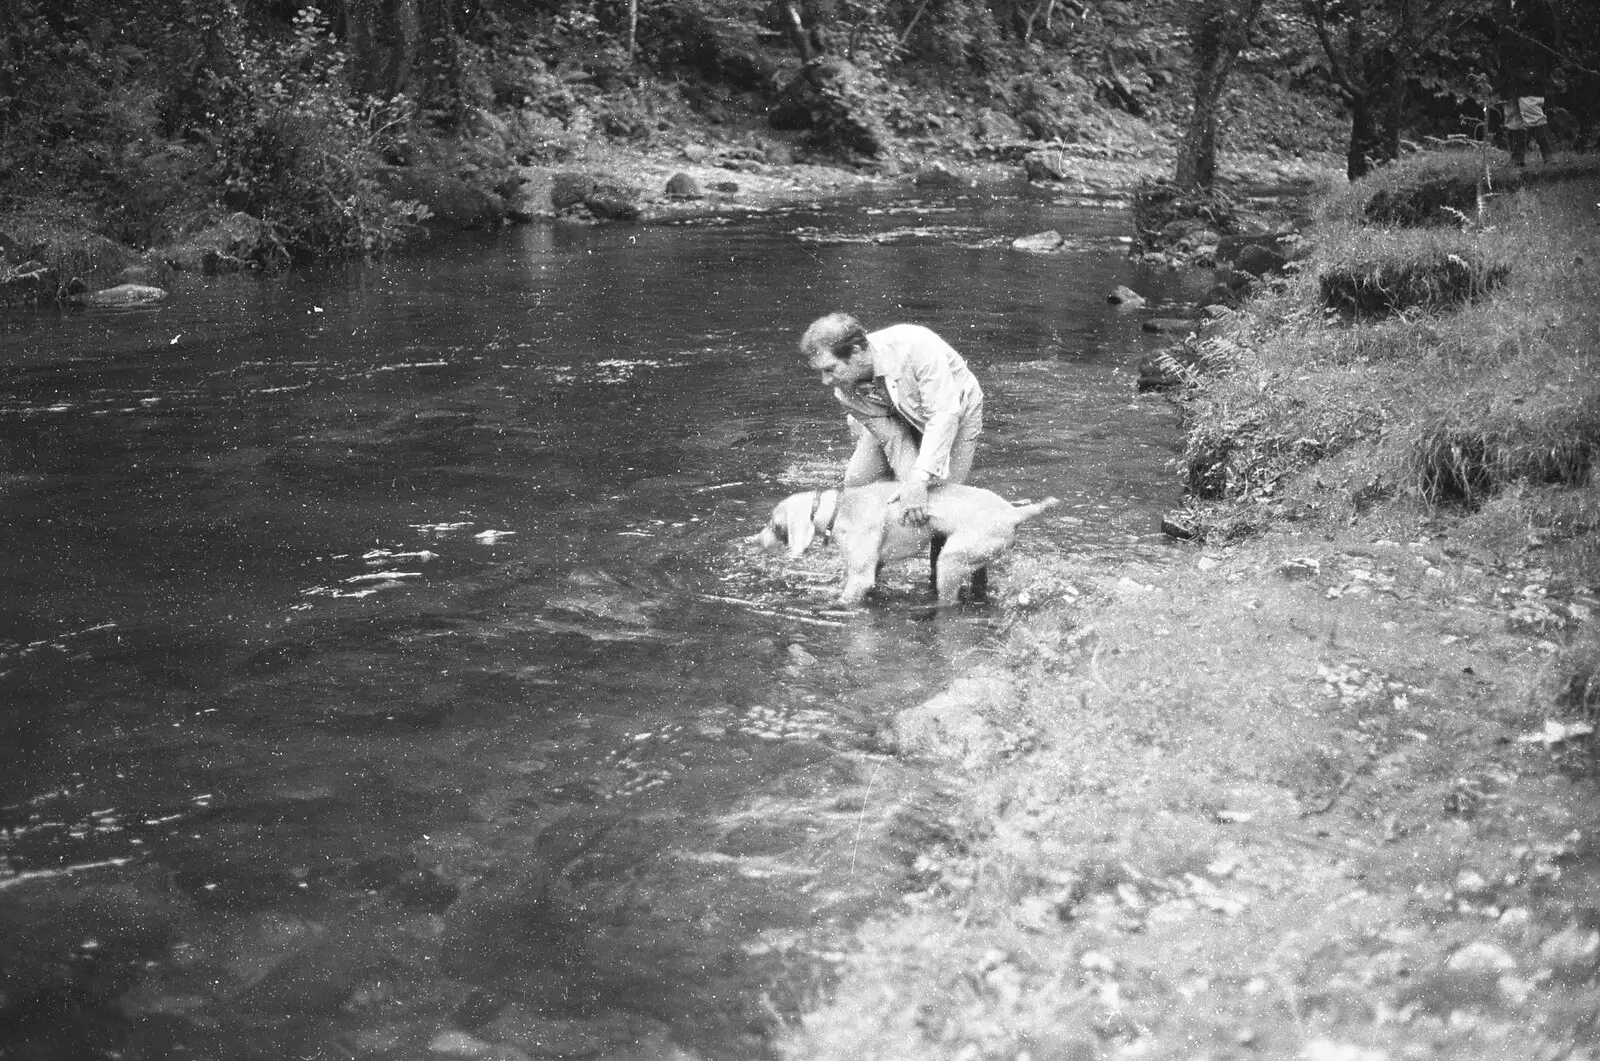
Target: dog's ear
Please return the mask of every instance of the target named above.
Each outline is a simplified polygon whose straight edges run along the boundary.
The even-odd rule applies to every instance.
[[[786,529],[789,558],[798,558],[812,543],[816,531],[813,515],[817,499],[817,492],[810,491],[793,495],[780,504],[781,519]]]

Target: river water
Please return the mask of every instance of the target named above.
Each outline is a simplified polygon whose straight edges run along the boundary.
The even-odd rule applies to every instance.
[[[938,840],[947,779],[935,767],[885,754],[884,726],[996,648],[1005,604],[965,606],[930,617],[916,565],[894,570],[868,608],[840,613],[828,603],[837,575],[826,550],[791,564],[745,542],[782,495],[835,480],[849,451],[841,416],[796,355],[796,337],[817,314],[847,308],[872,327],[904,320],[930,324],[964,353],[985,389],[988,427],[971,480],[1016,500],[1056,494],[1065,504],[1020,532],[1017,554],[1097,559],[1163,552],[1156,517],[1177,500],[1171,408],[1134,394],[1135,361],[1160,342],[1104,296],[1122,282],[1160,303],[1194,296],[1181,279],[1129,263],[1120,211],[978,193],[935,201],[872,197],[727,221],[641,227],[532,226],[438,243],[382,264],[179,282],[170,301],[147,311],[10,312],[0,339],[0,499],[0,1056],[23,1058],[403,1058],[450,1055],[665,1059],[759,1057],[775,1024],[818,998],[860,918],[898,900],[918,850]],[[1011,252],[1010,239],[1049,227],[1070,235],[1064,254]]]

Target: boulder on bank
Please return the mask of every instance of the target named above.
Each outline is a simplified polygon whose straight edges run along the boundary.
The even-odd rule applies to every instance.
[[[582,203],[595,218],[603,220],[628,221],[638,220],[642,213],[639,201],[641,196],[639,190],[628,186],[601,183]]]
[[[1234,261],[1235,269],[1259,279],[1282,271],[1289,261],[1286,256],[1272,247],[1256,243],[1252,243],[1241,248]]]
[[[979,139],[991,144],[1016,142],[1025,138],[1027,132],[1018,121],[1008,114],[986,107],[978,113],[974,121],[975,131]]]
[[[665,187],[665,195],[670,199],[698,199],[703,198],[705,193],[699,182],[691,175],[680,171],[675,173],[669,178]]]
[[[1304,256],[1306,252],[1301,235],[1296,230],[1283,231],[1234,233],[1223,236],[1217,243],[1216,256],[1218,261],[1231,263],[1235,267],[1258,277],[1283,270],[1289,262]]]

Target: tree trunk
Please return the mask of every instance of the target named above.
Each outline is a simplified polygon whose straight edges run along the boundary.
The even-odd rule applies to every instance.
[[[1263,0],[1205,0],[1192,31],[1195,70],[1192,108],[1177,159],[1174,180],[1180,187],[1198,189],[1211,187],[1215,179],[1221,102],[1227,79],[1263,4]]]
[[[1347,178],[1353,182],[1371,171],[1374,152],[1381,138],[1377,130],[1378,124],[1371,95],[1365,92],[1351,96],[1350,102],[1351,116],[1351,131],[1347,149]]]
[[[799,8],[799,0],[785,0],[783,7],[783,20],[786,33],[804,64],[809,64],[815,57],[815,51],[804,26]]]
[[[1352,181],[1366,175],[1377,166],[1398,159],[1402,115],[1406,93],[1405,79],[1386,52],[1368,57],[1366,75],[1361,79],[1362,91],[1350,93],[1351,131],[1347,154],[1347,177]]]
[[[1215,182],[1217,140],[1220,121],[1218,111],[1227,73],[1226,67],[1216,62],[1203,63],[1196,73],[1193,106],[1183,139],[1180,144],[1174,177],[1175,183],[1184,188],[1210,188]]]
[[[419,44],[419,70],[421,78],[416,94],[421,110],[441,126],[450,129],[457,127],[465,117],[465,106],[462,92],[464,73],[459,43],[451,14],[451,0],[406,0],[416,6],[421,33]]]
[[[458,43],[450,11],[450,0],[342,0],[344,37],[351,48],[359,91],[387,99],[403,93],[416,101],[420,110],[449,128],[462,119],[462,69]]]

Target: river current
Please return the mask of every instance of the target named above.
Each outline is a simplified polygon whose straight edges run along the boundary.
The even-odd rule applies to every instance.
[[[1057,495],[1064,504],[1020,532],[1016,555],[1117,559],[1164,552],[1157,515],[1177,501],[1175,417],[1167,404],[1135,395],[1135,362],[1162,342],[1104,296],[1125,283],[1159,306],[1193,297],[1184,280],[1129,261],[1123,211],[978,192],[935,201],[878,196],[720,222],[612,227],[541,225],[442,241],[379,264],[178,281],[168,302],[142,311],[9,311],[0,341],[0,1029],[0,1056],[24,1058],[404,1058],[467,1052],[485,1041],[535,1057],[758,1057],[776,1023],[818,998],[862,917],[895,902],[939,828],[948,779],[933,766],[885,754],[889,720],[993,652],[1005,620],[1006,568],[996,569],[997,603],[929,612],[921,569],[891,568],[881,593],[859,611],[830,606],[838,573],[827,549],[790,563],[746,542],[782,495],[837,480],[850,446],[840,413],[797,356],[796,338],[814,316],[844,308],[873,328],[905,320],[931,325],[965,355],[985,390],[987,428],[971,481],[1015,500]],[[1009,241],[1051,227],[1069,236],[1060,254],[1019,254]]]

